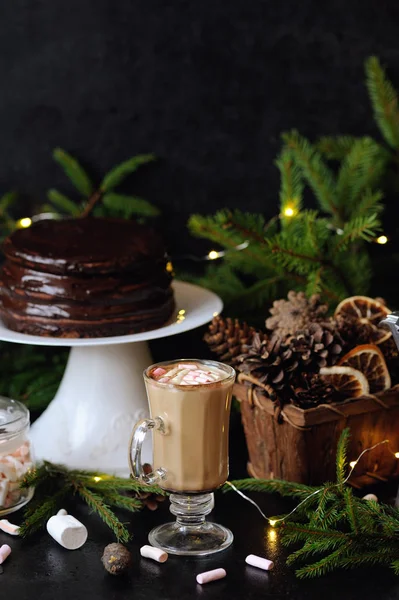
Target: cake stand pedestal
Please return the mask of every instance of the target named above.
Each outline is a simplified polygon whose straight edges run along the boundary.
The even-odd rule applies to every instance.
[[[127,476],[129,470],[127,461],[128,441],[134,424],[149,414],[142,372],[152,361],[147,341],[170,336],[193,329],[208,322],[222,310],[221,299],[210,291],[191,284],[175,281],[173,285],[176,299],[176,310],[172,322],[158,329],[142,333],[115,337],[80,339],[52,338],[28,335],[9,330],[0,321],[0,340],[23,344],[72,347],[62,381],[55,397],[48,407],[32,426],[31,435],[36,459],[64,464],[70,468],[94,470]],[[144,460],[151,463],[151,440],[149,439],[143,453]]]

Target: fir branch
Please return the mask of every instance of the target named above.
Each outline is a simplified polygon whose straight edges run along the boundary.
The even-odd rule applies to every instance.
[[[380,228],[380,221],[377,214],[368,214],[370,215],[356,217],[346,223],[343,229],[343,232],[334,245],[334,254],[346,250],[349,244],[359,240],[363,240],[369,242],[374,240]]]
[[[78,191],[85,197],[88,198],[93,194],[93,185],[89,177],[83,168],[76,159],[60,148],[56,148],[53,152],[53,156],[56,161],[63,169],[65,173]]]
[[[283,535],[282,542],[287,545],[301,541],[307,541],[310,539],[325,540],[329,539],[334,540],[339,540],[343,541],[347,539],[347,534],[342,532],[330,529],[312,527],[293,522],[285,522],[278,528],[283,530]]]
[[[329,160],[333,160],[342,161],[352,149],[353,145],[358,139],[357,137],[346,135],[341,136],[322,136],[315,144],[316,148]]]
[[[282,136],[286,146],[290,149],[295,160],[301,169],[304,176],[316,197],[322,210],[332,215],[336,220],[339,225],[343,220],[336,202],[336,198],[334,193],[335,187],[335,179],[332,172],[325,163],[320,153],[308,140],[303,137],[295,130]]]
[[[129,219],[132,215],[141,216],[148,216],[152,217],[160,214],[160,210],[149,202],[141,198],[134,196],[121,194],[113,192],[108,192],[103,195],[102,200],[103,204],[108,208],[121,213],[124,219]]]
[[[7,235],[11,233],[15,230],[16,226],[16,222],[14,218],[13,218],[8,210],[14,206],[18,198],[17,192],[13,191],[9,191],[0,197],[0,224],[4,229],[3,236]]]
[[[130,538],[130,534],[124,525],[120,521],[109,507],[103,500],[101,496],[80,484],[76,484],[75,489],[80,496],[96,514],[98,514],[104,522],[113,532],[118,541],[124,542],[128,542]]]
[[[245,480],[233,482],[237,488],[260,491],[277,491],[283,495],[297,497],[308,502],[300,503],[294,511],[285,516],[278,525],[281,535],[281,543],[286,546],[302,543],[302,547],[298,549],[290,555],[287,562],[291,564],[301,561],[317,560],[300,568],[295,572],[298,577],[316,577],[338,568],[350,568],[370,564],[390,565],[399,575],[399,509],[363,500],[355,497],[351,488],[346,487],[347,448],[349,439],[349,430],[345,428],[339,439],[336,458],[337,484],[327,483],[316,489],[319,493],[313,494],[315,488],[296,483],[253,480]],[[313,506],[314,501],[318,506]]]
[[[131,478],[124,478],[103,474],[94,474],[90,472],[87,475],[79,471],[71,471],[70,476],[73,477],[78,476],[80,481],[84,482],[85,487],[103,491],[103,492],[121,490],[139,493],[144,492],[159,495],[166,495],[166,492],[158,486],[154,485],[145,485]]]
[[[363,552],[357,555],[352,553],[339,559],[335,568],[342,568],[346,569],[359,567],[363,567],[367,565],[393,565],[393,559],[397,557],[398,553],[388,548],[382,548],[375,551],[367,552]]]
[[[106,174],[101,183],[100,188],[103,193],[112,190],[123,182],[127,177],[138,169],[141,165],[148,164],[156,159],[155,155],[151,154],[144,154],[140,155],[137,155],[123,162],[112,169]]]
[[[335,550],[341,547],[342,543],[342,538],[332,537],[327,538],[320,538],[316,541],[312,539],[305,542],[304,546],[296,551],[290,554],[286,562],[288,565],[292,565],[300,560],[302,561],[313,557],[318,554],[324,554]]]
[[[374,191],[367,189],[357,203],[356,208],[356,215],[361,218],[371,212],[377,215],[383,211],[384,207],[382,203],[383,197],[384,197],[382,192],[378,190]]]
[[[352,531],[356,534],[358,531],[358,525],[354,502],[353,494],[351,489],[347,487],[344,491],[344,497],[346,508],[347,517]]]
[[[382,173],[385,171],[386,163],[389,158],[385,149],[370,138],[365,137],[358,140],[354,143],[350,151],[342,162],[338,173],[336,191],[337,200],[342,212],[347,219],[353,216],[358,216],[357,204],[362,195],[368,190],[371,190],[376,184],[380,183]]]
[[[283,217],[285,208],[290,207],[296,214],[301,209],[302,205],[303,184],[300,169],[295,163],[290,151],[284,148],[280,155],[275,162],[276,165],[279,169],[281,178],[280,191],[280,209],[282,224],[288,219]]]
[[[350,432],[349,428],[345,428],[342,432],[339,439],[337,446],[336,461],[336,473],[337,481],[338,485],[343,485],[346,478],[347,460],[347,451],[350,438]]]
[[[314,492],[318,490],[318,488],[298,483],[294,483],[276,479],[268,480],[248,478],[234,481],[231,482],[237,489],[249,491],[259,492],[278,493],[284,497],[291,497],[300,499],[304,499]],[[230,485],[225,484],[222,489],[223,492],[233,491]]]
[[[376,121],[385,140],[393,149],[399,149],[399,119],[398,98],[397,93],[392,84],[388,79],[384,70],[376,56],[371,56],[365,61],[366,82]]]
[[[340,561],[342,554],[348,550],[350,546],[349,542],[342,546],[333,552],[322,558],[318,561],[312,564],[303,567],[297,570],[296,573],[297,577],[301,579],[306,578],[319,577],[328,573],[340,566]]]
[[[81,217],[84,218],[88,217],[93,211],[96,206],[100,201],[102,198],[102,191],[100,190],[95,190],[89,197],[87,202],[81,214]]]
[[[66,214],[72,216],[78,216],[81,211],[80,207],[74,202],[62,193],[55,189],[50,189],[47,193],[47,197],[52,204]]]
[[[20,537],[26,537],[40,530],[47,522],[49,518],[56,514],[58,510],[62,507],[62,504],[68,492],[68,488],[64,488],[47,496],[44,501],[41,497],[37,502],[33,502],[24,513],[24,520],[21,525],[19,532]]]
[[[132,479],[127,479],[93,471],[71,470],[62,465],[57,465],[49,462],[45,462],[25,475],[21,487],[35,489],[35,496],[25,513],[24,531],[26,536],[40,528],[45,526],[47,520],[60,506],[60,502],[77,493],[81,498],[113,531],[118,540],[127,541],[130,534],[114,513],[110,507],[115,506],[133,512],[140,510],[143,506],[143,502],[140,497],[139,493],[162,495],[166,493],[157,486],[146,486]],[[129,497],[128,492],[134,495]]]
[[[136,512],[142,510],[143,506],[141,502],[135,498],[120,494],[109,491],[110,492],[103,492],[102,496],[104,500],[108,505],[127,510],[131,512]]]

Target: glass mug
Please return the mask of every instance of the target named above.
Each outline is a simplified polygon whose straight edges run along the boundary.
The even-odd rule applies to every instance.
[[[129,462],[133,477],[146,484],[156,484],[170,493],[170,510],[176,517],[176,522],[164,524],[152,530],[149,535],[149,543],[169,553],[183,555],[202,555],[214,553],[226,548],[234,541],[231,531],[220,525],[206,521],[205,517],[213,508],[213,491],[225,483],[228,477],[228,448],[229,420],[233,385],[235,380],[234,368],[214,361],[185,359],[160,363],[149,367],[143,372],[149,402],[151,418],[142,420],[135,425],[130,441]],[[154,369],[184,364],[196,363],[200,368],[214,367],[226,376],[217,382],[186,385],[160,382],[150,376]],[[144,473],[141,461],[141,449],[146,433],[153,430],[153,472],[149,474]]]

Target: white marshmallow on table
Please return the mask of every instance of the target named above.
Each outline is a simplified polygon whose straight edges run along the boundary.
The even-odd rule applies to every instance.
[[[251,554],[246,557],[245,562],[250,565],[259,568],[263,570],[269,570],[273,569],[274,565],[273,561]]]
[[[86,542],[88,535],[87,529],[84,525],[71,515],[57,514],[49,519],[47,523],[47,530],[51,537],[60,544],[60,545],[69,550],[74,550],[80,548]]]
[[[0,546],[0,565],[4,562],[11,553],[11,548],[7,544]]]
[[[196,579],[197,583],[201,584],[201,585],[214,581],[221,579],[225,577],[226,577],[226,573],[225,569],[221,568],[219,568],[207,572],[201,573],[196,576]]]
[[[0,530],[7,533],[11,535],[17,536],[19,535],[20,527],[16,525],[11,523],[7,520],[6,519],[2,519],[1,521],[0,519]]]
[[[168,554],[164,551],[158,548],[149,545],[145,545],[140,548],[140,553],[142,557],[149,558],[161,563],[166,562],[168,558]]]

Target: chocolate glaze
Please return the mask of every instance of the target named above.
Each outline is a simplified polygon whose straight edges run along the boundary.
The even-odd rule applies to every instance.
[[[159,260],[166,255],[162,242],[153,230],[133,222],[120,219],[86,218],[84,219],[44,220],[26,229],[19,229],[6,239],[3,245],[3,250],[6,258],[29,267],[53,273],[117,272],[123,270],[134,270],[146,266],[150,268],[155,260]]]
[[[59,221],[44,221],[28,229],[16,231],[3,243],[7,258],[0,272],[0,312],[4,322],[11,329],[36,335],[67,337],[93,337],[119,335],[143,331],[163,325],[173,315],[174,303],[170,274],[166,269],[166,260],[162,244],[154,232],[133,222],[113,219],[94,219],[90,218]]]

